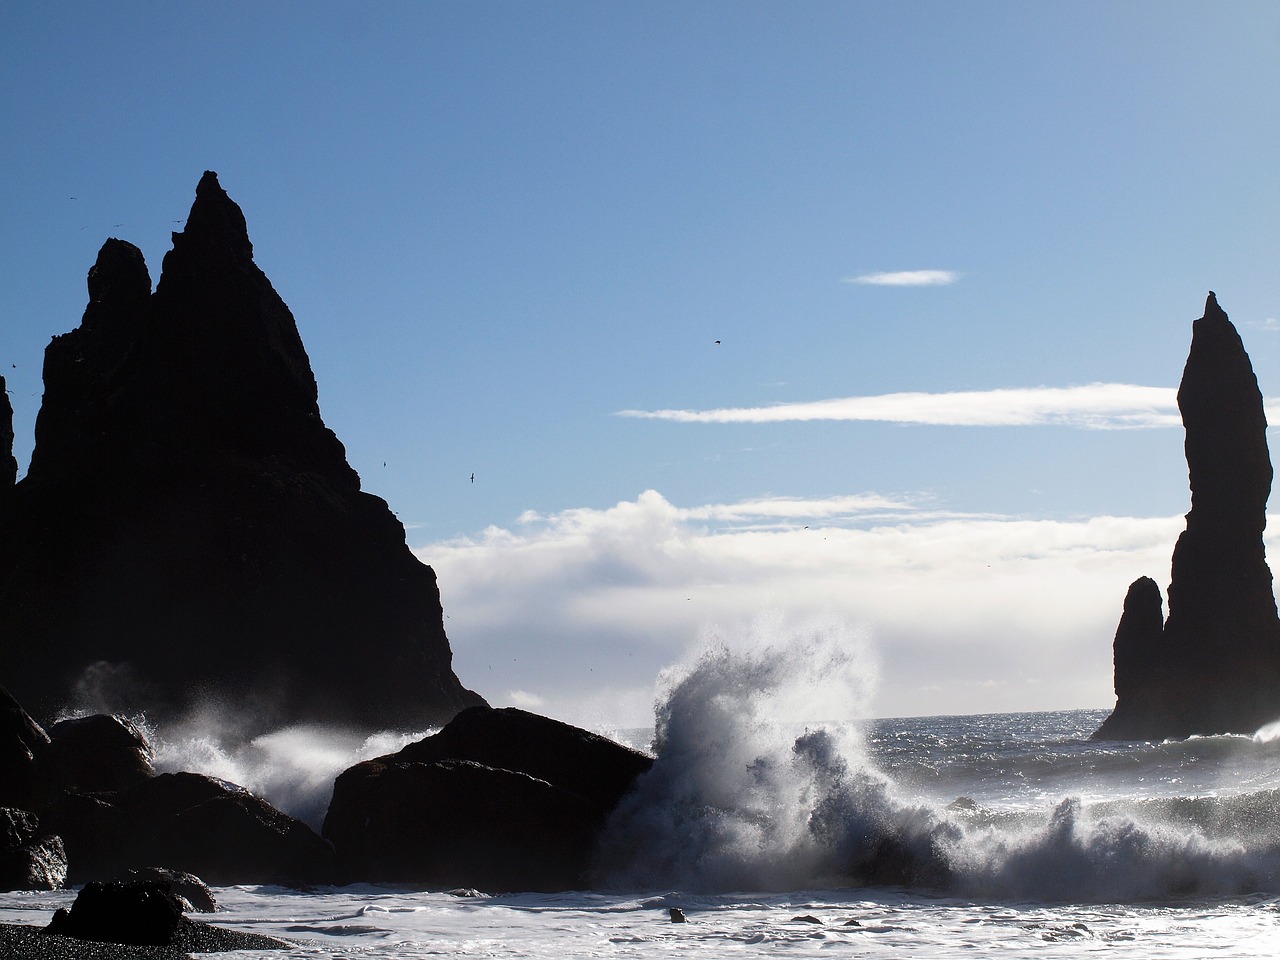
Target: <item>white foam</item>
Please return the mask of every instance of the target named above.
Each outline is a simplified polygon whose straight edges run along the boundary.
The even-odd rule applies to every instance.
[[[856,724],[824,725],[799,733],[778,720],[780,704],[844,702],[847,716],[864,715],[868,682],[857,673],[870,668],[857,656],[863,645],[840,624],[789,627],[774,620],[771,641],[735,648],[714,639],[694,662],[668,672],[656,716],[656,764],[613,814],[597,863],[604,882],[615,887],[660,887],[711,891],[800,889],[859,882],[913,886],[973,896],[1083,902],[1120,901],[1188,895],[1236,895],[1258,891],[1280,894],[1280,828],[1216,820],[1226,801],[1206,797],[1195,810],[1120,803],[1090,808],[1071,798],[1047,810],[1005,816],[909,801],[870,759]],[[1275,824],[1277,797],[1266,791],[1243,797],[1233,810],[1255,811],[1248,819]]]

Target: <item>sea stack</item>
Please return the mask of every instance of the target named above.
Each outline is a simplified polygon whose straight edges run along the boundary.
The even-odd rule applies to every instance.
[[[484,702],[455,677],[434,573],[407,549],[404,530],[383,500],[363,491],[341,443],[321,420],[316,383],[292,314],[255,262],[242,211],[209,171],[201,178],[184,231],[175,234],[154,294],[141,251],[125,241],[108,239],[88,275],[89,302],[78,329],[52,339],[44,358],[45,391],[28,472],[0,495],[0,680],[34,715],[45,718],[77,698],[96,711],[143,711],[160,720],[199,705],[220,704],[247,728],[306,721],[411,729],[446,722],[463,708]]]
[[[1159,589],[1146,577],[1131,585],[1114,643],[1116,708],[1094,735],[1095,739],[1161,739],[1227,733],[1250,734],[1280,716],[1280,624],[1263,543],[1265,511],[1273,476],[1267,443],[1262,394],[1239,335],[1210,292],[1203,317],[1194,322],[1191,348],[1178,394],[1191,490],[1191,508],[1173,553],[1168,618],[1162,625]]]

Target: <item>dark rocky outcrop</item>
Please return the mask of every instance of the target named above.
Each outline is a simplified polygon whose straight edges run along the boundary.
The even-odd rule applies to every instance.
[[[68,869],[65,851],[60,838],[41,833],[38,817],[29,811],[0,807],[0,891],[45,890],[59,889],[65,885]]]
[[[49,743],[40,756],[41,775],[49,789],[88,793],[113,792],[136,785],[154,776],[151,746],[145,734],[130,719],[109,715],[92,715],[58,722],[49,729]]]
[[[463,711],[438,733],[406,746],[391,758],[398,762],[424,762],[448,760],[465,760],[493,768],[519,772],[568,790],[587,801],[594,810],[604,813],[611,811],[637,778],[652,767],[653,759],[590,731],[519,709],[478,707]]]
[[[216,898],[207,884],[195,875],[182,871],[159,867],[133,868],[112,879],[112,883],[125,883],[137,881],[148,881],[161,884],[167,891],[179,897],[182,902],[184,911],[193,911],[209,913],[216,912],[217,906]]]
[[[464,761],[397,762],[386,759],[362,763],[340,775],[323,833],[341,852],[342,879],[414,884],[437,890],[465,886],[492,892],[581,889],[599,824],[588,803],[576,794],[527,775]]]
[[[1262,539],[1272,478],[1262,398],[1252,366],[1236,329],[1210,292],[1203,317],[1194,322],[1192,344],[1177,397],[1186,432],[1185,446],[1192,497],[1191,510],[1173,553],[1168,618],[1162,625],[1159,590],[1148,577],[1131,585],[1114,644],[1116,708],[1094,735],[1096,739],[1159,739],[1234,732],[1248,734],[1280,716],[1280,625]]]
[[[13,428],[13,411],[4,377],[0,375],[0,510],[3,510],[17,477],[17,463],[13,453],[13,447],[15,436]]]
[[[205,173],[183,232],[175,234],[155,292],[139,249],[118,239],[107,240],[88,276],[89,301],[78,329],[54,338],[45,352],[45,388],[29,470],[17,485],[4,486],[7,445],[0,446],[0,636],[4,683],[39,718],[80,696],[94,709],[162,718],[212,698],[223,702],[249,727],[299,721],[325,721],[375,727],[440,724],[481,699],[455,678],[434,573],[408,551],[403,528],[382,499],[364,492],[339,440],[320,419],[316,383],[292,315],[255,262],[243,215],[212,173]]]
[[[227,952],[237,950],[267,950],[288,948],[290,944],[274,938],[219,928],[185,918],[180,900],[162,882],[142,880],[124,882],[88,883],[78,894],[70,909],[58,909],[44,934],[81,941],[142,946],[167,946],[182,950],[205,952]]]
[[[0,687],[0,806],[26,808],[32,805],[33,793],[37,780],[37,756],[49,744],[49,737],[44,731],[4,687]]]
[[[462,713],[439,733],[391,755],[359,764],[339,775],[322,834],[335,845],[342,879],[416,884],[432,888],[470,887],[491,891],[575,889],[588,886],[588,874],[597,839],[607,817],[638,776],[652,766],[652,759],[584,730],[515,709],[476,708]]]
[[[293,885],[331,881],[333,877],[333,849],[307,826],[237,786],[192,772],[159,775],[126,790],[111,794],[65,794],[42,815],[42,825],[62,838],[66,846],[72,883],[110,879],[132,868],[155,864],[194,874],[213,884],[280,883]]]

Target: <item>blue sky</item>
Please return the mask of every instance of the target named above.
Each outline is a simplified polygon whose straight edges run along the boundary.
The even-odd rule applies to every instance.
[[[1168,403],[1209,288],[1242,332],[1265,395],[1280,398],[1280,13],[1273,3],[417,3],[7,5],[0,13],[0,255],[0,353],[15,407],[19,465],[29,458],[44,344],[79,323],[86,273],[104,239],[117,235],[142,247],[154,278],[204,169],[214,169],[247,216],[257,260],[293,311],[318,379],[322,411],[364,480],[408,525],[410,545],[438,570],[459,675],[491,699],[598,726],[643,721],[657,673],[715,635],[731,645],[772,629],[777,642],[833,622],[863,638],[879,668],[879,715],[1109,705],[1110,640],[1128,582],[1145,573],[1167,582],[1169,553],[1188,502],[1180,433]]]

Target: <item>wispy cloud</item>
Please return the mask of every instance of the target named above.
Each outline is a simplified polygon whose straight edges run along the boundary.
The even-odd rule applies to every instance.
[[[806,520],[847,521],[880,521],[891,518],[931,516],[936,517],[943,515],[932,510],[926,513],[927,501],[902,497],[889,497],[872,493],[822,498],[764,497],[732,503],[712,504],[683,508],[663,502],[664,510],[679,521],[754,527],[764,523],[780,527],[797,526]],[[521,526],[542,525],[566,531],[596,524],[599,511],[590,509],[571,509],[551,516],[527,510],[516,520]],[[661,496],[649,490],[634,504],[621,503],[612,509],[621,513],[632,509],[642,511],[652,506],[652,500]]]
[[[842,282],[865,285],[888,286],[939,286],[953,284],[961,277],[959,272],[948,270],[927,269],[903,271],[877,272],[845,278]]]
[[[1018,426],[1055,425],[1091,429],[1171,427],[1181,425],[1174,388],[1150,387],[1125,384],[1098,383],[1071,387],[1004,388],[991,390],[940,393],[908,392],[742,408],[724,408],[705,410],[619,410],[618,416],[688,423],[770,423],[790,421],[870,421],[930,425],[969,426]]]

